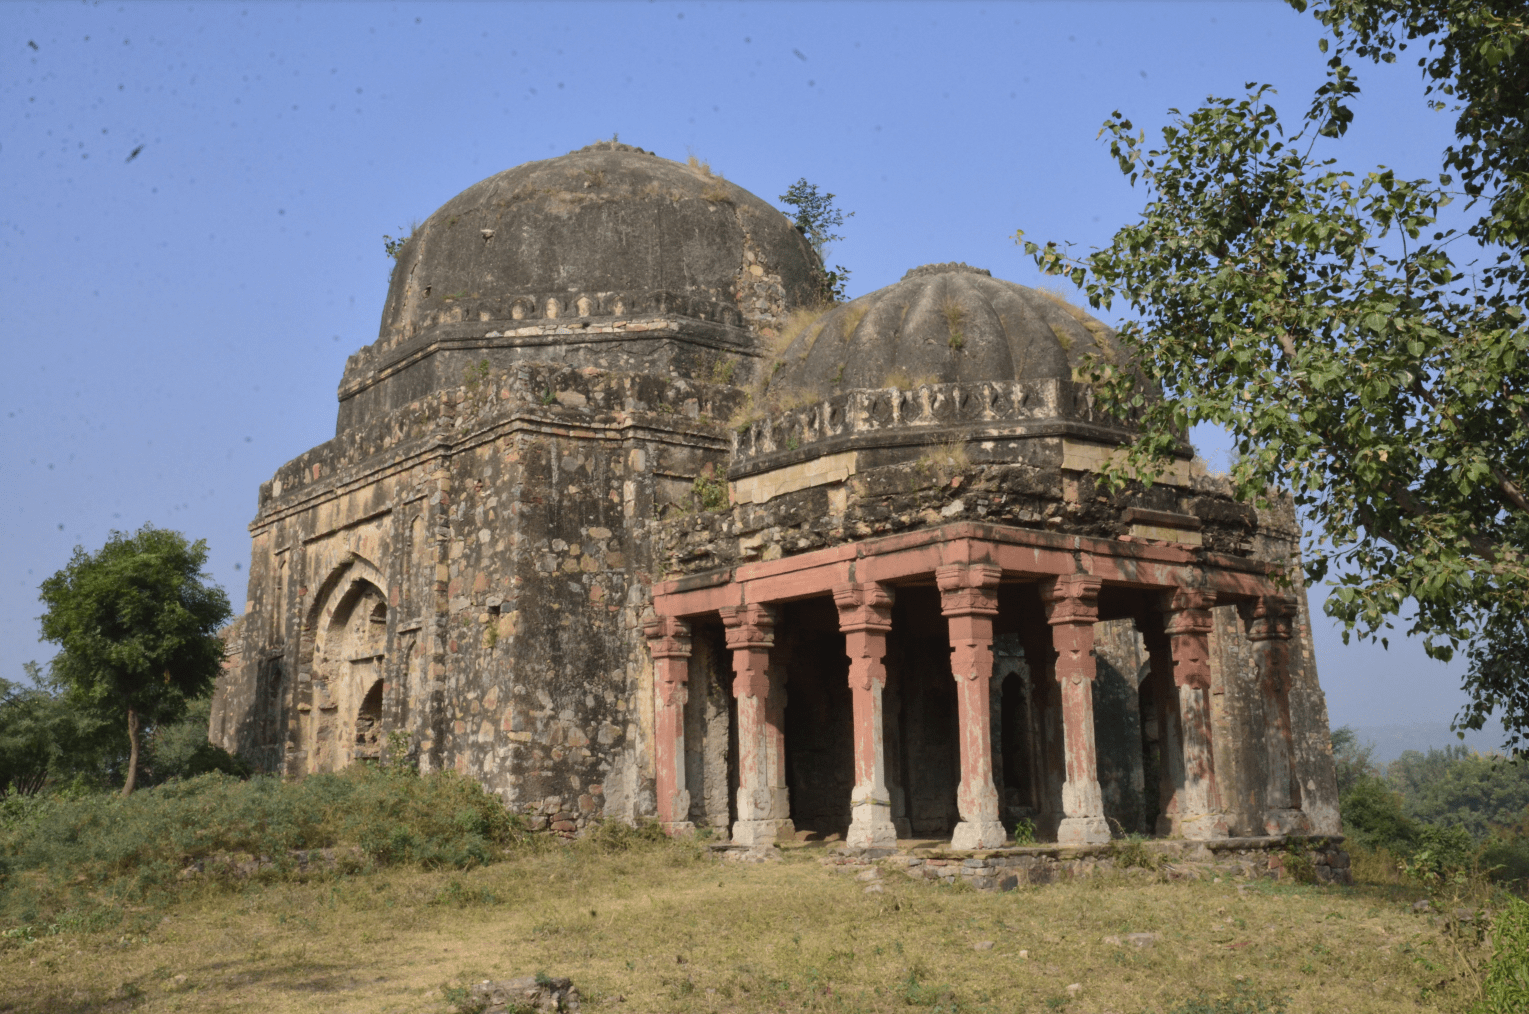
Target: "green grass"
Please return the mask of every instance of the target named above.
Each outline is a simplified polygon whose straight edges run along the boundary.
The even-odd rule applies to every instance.
[[[999,894],[912,880],[889,865],[870,894],[851,868],[826,869],[821,846],[788,845],[780,863],[721,862],[698,840],[669,841],[653,826],[603,825],[575,843],[526,836],[495,798],[467,779],[363,768],[291,783],[211,775],[134,795],[6,803],[0,810],[0,839],[7,868],[0,886],[0,1010],[13,1014],[65,1014],[106,1009],[145,1012],[450,1012],[474,982],[539,974],[570,977],[593,1011],[740,1014],[778,1010],[942,1014],[1063,1010],[1076,1014],[1376,1014],[1400,1010],[1495,1014],[1522,1009],[1529,986],[1529,907],[1478,878],[1466,883],[1408,878],[1385,856],[1356,853],[1359,887],[1293,883],[1159,880],[1123,862],[1140,843],[1123,843],[1113,873]],[[271,856],[272,864],[250,877],[215,861],[224,855]],[[333,847],[345,861],[301,867],[290,852]],[[1494,911],[1490,921],[1454,917],[1461,906]],[[1134,932],[1157,935],[1147,947],[1121,941]],[[197,860],[211,873],[180,877]]]
[[[96,924],[145,901],[161,903],[181,889],[185,871],[200,866],[197,879],[296,879],[398,865],[465,870],[501,858],[508,847],[537,847],[518,819],[475,782],[447,773],[421,777],[406,770],[356,766],[341,774],[315,775],[294,783],[264,776],[246,781],[216,773],[146,789],[124,799],[113,793],[8,803],[0,812],[0,923],[11,926],[81,918]],[[311,850],[335,850],[329,857],[309,857]]]

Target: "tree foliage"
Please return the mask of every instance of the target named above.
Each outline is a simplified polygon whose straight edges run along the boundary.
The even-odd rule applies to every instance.
[[[1304,552],[1308,579],[1333,575],[1326,611],[1360,636],[1382,638],[1409,600],[1417,604],[1405,627],[1441,660],[1471,639],[1494,659],[1482,631],[1529,611],[1529,331],[1525,317],[1529,222],[1529,23],[1523,4],[1330,0],[1314,11],[1332,34],[1327,78],[1304,115],[1288,128],[1272,104],[1272,88],[1251,83],[1244,98],[1212,98],[1187,114],[1175,109],[1156,146],[1119,111],[1103,127],[1119,169],[1149,198],[1139,220],[1119,230],[1108,246],[1081,257],[1055,243],[1024,245],[1045,271],[1070,277],[1097,307],[1122,303],[1135,314],[1120,330],[1133,365],[1093,360],[1080,372],[1106,409],[1140,424],[1140,436],[1109,477],[1159,474],[1189,426],[1210,422],[1231,432],[1237,453],[1231,477],[1240,497],[1261,500],[1272,486],[1289,487],[1311,534]],[[1385,166],[1357,174],[1326,155],[1351,124],[1359,84],[1350,59],[1388,62],[1426,40],[1422,68],[1429,104],[1456,112],[1456,143],[1444,151],[1438,179],[1402,179]],[[1472,670],[1473,705],[1456,720],[1476,729],[1497,708],[1510,729],[1529,731],[1523,654],[1496,668]],[[1462,198],[1477,217],[1463,234],[1441,225],[1441,209]]]
[[[43,638],[61,646],[51,665],[51,680],[67,690],[71,705],[97,715],[110,714],[125,720],[130,749],[124,780],[124,795],[131,793],[136,780],[141,730],[145,724],[171,722],[184,713],[189,700],[207,694],[221,666],[223,647],[215,631],[232,614],[226,594],[201,572],[208,554],[204,540],[190,543],[177,532],[146,526],[131,536],[114,531],[104,547],[92,555],[77,546],[69,565],[42,583],[41,598],[48,610],[41,619]]]
[[[29,684],[0,679],[0,796],[11,794],[33,795],[50,784],[70,783],[90,787],[109,783],[125,756],[117,741],[124,739],[115,722],[109,724],[97,716],[71,706],[55,688],[50,687],[36,663],[26,663]]]
[[[779,200],[795,209],[793,223],[797,229],[808,241],[818,256],[823,271],[822,290],[826,301],[842,303],[851,271],[842,265],[838,265],[832,270],[827,269],[825,259],[829,244],[845,238],[833,230],[843,226],[845,219],[854,216],[855,212],[844,212],[834,204],[835,194],[820,192],[819,188],[802,177],[797,180]]]

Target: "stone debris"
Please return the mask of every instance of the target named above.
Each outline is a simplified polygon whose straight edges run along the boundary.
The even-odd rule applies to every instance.
[[[990,940],[976,942],[972,946],[975,951],[986,951],[991,950],[995,947],[995,942]]]
[[[1426,899],[1415,902],[1412,906],[1412,912],[1421,914],[1429,912],[1431,908],[1430,902]]]
[[[501,981],[484,980],[469,987],[469,999],[486,1014],[520,1014],[524,1012],[576,1012],[580,1010],[579,992],[568,978],[552,978],[539,975]]]
[[[885,889],[880,883],[872,883],[864,888],[864,893],[869,894],[879,894],[884,893]]]
[[[1067,986],[1066,990],[1070,997],[1076,997],[1081,992],[1082,988],[1081,983],[1074,983]]]
[[[1124,941],[1140,949],[1152,946],[1161,939],[1160,934],[1151,932],[1138,932],[1124,935]]]

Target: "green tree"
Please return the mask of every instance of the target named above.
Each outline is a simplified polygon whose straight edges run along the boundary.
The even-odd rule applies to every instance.
[[[1348,725],[1331,730],[1331,744],[1337,776],[1337,785],[1340,798],[1363,777],[1378,775],[1373,761],[1374,744],[1360,742],[1356,732]]]
[[[122,795],[129,795],[135,786],[143,724],[172,721],[185,712],[187,701],[208,692],[220,668],[224,649],[215,631],[232,615],[226,594],[201,572],[207,557],[206,541],[189,542],[181,534],[147,525],[131,536],[114,531],[104,547],[92,555],[77,546],[69,565],[42,583],[41,598],[48,610],[41,618],[43,638],[61,647],[51,666],[51,675],[78,708],[124,718],[130,747]]]
[[[834,204],[835,193],[820,193],[818,186],[808,182],[805,177],[798,179],[779,200],[795,209],[793,222],[815,251],[823,271],[822,289],[824,299],[833,302],[844,301],[847,284],[851,271],[840,264],[831,271],[826,268],[826,257],[829,244],[841,240],[843,236],[833,231],[842,226],[846,218],[854,216],[855,212],[844,212]]]
[[[35,663],[25,663],[29,684],[0,679],[0,796],[8,794],[31,795],[60,782],[74,782],[89,786],[104,785],[121,766],[126,754],[125,741],[115,723],[108,724],[96,716],[71,705]]]
[[[1237,452],[1231,478],[1240,497],[1261,500],[1274,485],[1290,489],[1310,532],[1304,555],[1308,579],[1334,575],[1325,610],[1360,636],[1381,639],[1411,601],[1405,629],[1441,660],[1474,637],[1471,704],[1456,721],[1474,729],[1499,710],[1515,748],[1529,735],[1529,659],[1522,630],[1505,658],[1491,634],[1529,612],[1529,340],[1524,308],[1529,268],[1529,18],[1523,3],[1392,0],[1326,0],[1314,12],[1330,32],[1328,79],[1290,130],[1270,102],[1271,89],[1250,84],[1243,99],[1211,98],[1187,115],[1176,110],[1156,147],[1118,111],[1103,129],[1121,171],[1148,193],[1141,219],[1119,230],[1108,246],[1079,257],[1055,243],[1024,245],[1045,271],[1069,276],[1097,307],[1122,303],[1135,313],[1120,329],[1133,363],[1092,360],[1081,372],[1107,410],[1140,423],[1140,437],[1106,474],[1114,481],[1158,474],[1190,425],[1210,422],[1231,432]],[[1415,44],[1430,106],[1455,112],[1455,143],[1443,151],[1438,181],[1402,179],[1385,167],[1358,174],[1317,153],[1339,151],[1359,86],[1350,59],[1390,62]],[[1476,217],[1464,234],[1441,226],[1440,210],[1459,198]]]
[[[1428,824],[1463,827],[1477,840],[1485,839],[1495,828],[1515,825],[1529,815],[1529,765],[1512,763],[1503,758],[1477,754],[1460,745],[1441,750],[1407,751],[1387,766],[1387,779],[1402,795],[1408,816]]]

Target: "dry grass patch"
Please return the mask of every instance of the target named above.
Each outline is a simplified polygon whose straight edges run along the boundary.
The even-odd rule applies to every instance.
[[[1461,1011],[1475,996],[1464,966],[1481,947],[1410,910],[1414,896],[1401,887],[1328,888],[1258,884],[1239,892],[1233,883],[1144,883],[1115,875],[994,895],[934,886],[888,870],[882,892],[869,894],[852,876],[823,869],[810,848],[764,866],[720,863],[693,846],[637,844],[615,854],[584,845],[464,872],[387,871],[314,883],[207,889],[165,909],[161,922],[136,936],[66,932],[30,941],[11,939],[0,953],[0,1010],[31,1014],[105,1010],[216,1012],[446,1012],[445,987],[538,973],[572,977],[592,1010],[712,1012],[793,1011],[923,1011],[1222,1012],[1320,1012]],[[1155,932],[1158,941],[1142,949],[1105,938]]]

